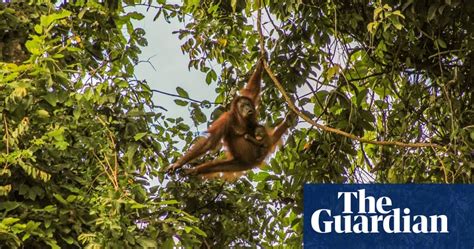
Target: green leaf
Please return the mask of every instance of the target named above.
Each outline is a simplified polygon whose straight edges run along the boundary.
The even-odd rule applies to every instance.
[[[373,21],[375,22],[370,22],[367,26],[367,28],[368,32],[373,34],[376,31],[379,24],[380,23]]]
[[[206,74],[206,79],[205,80],[208,85],[210,85],[212,82],[212,76],[210,72]]]
[[[202,111],[198,104],[193,103],[192,105],[193,107],[192,114],[192,118],[195,122],[199,124],[202,123],[206,122],[207,118],[205,114]]]
[[[137,141],[144,137],[144,136],[148,134],[145,132],[141,133],[137,133],[134,137],[134,140]]]
[[[181,87],[177,87],[176,90],[179,96],[183,97],[184,98],[189,98],[189,94],[182,88]]]
[[[427,19],[429,21],[430,21],[434,19],[436,14],[437,8],[438,10],[438,6],[437,4],[433,4],[433,6],[432,4],[428,10]]]
[[[61,249],[61,247],[56,244],[58,243],[54,240],[48,240],[44,242],[52,248],[50,249]]]
[[[42,53],[40,49],[40,44],[35,41],[31,40],[29,40],[25,43],[25,47],[26,47],[28,51],[34,55],[41,55]]]
[[[59,150],[66,150],[69,145],[69,143],[65,141],[61,140],[59,141],[54,142],[55,148],[57,148]]]
[[[57,128],[47,133],[47,136],[51,138],[55,138],[57,140],[63,140],[63,134],[65,130],[65,128],[64,127],[61,127]]]
[[[142,209],[148,207],[148,206],[143,204],[137,203],[134,204],[130,206],[132,207],[130,208],[135,209]]]
[[[50,117],[49,112],[45,111],[47,110],[41,109],[36,111],[37,115],[41,118],[48,118]]]
[[[137,240],[138,244],[144,248],[157,248],[157,246],[156,241],[149,239],[143,238],[141,238]]]
[[[406,18],[405,17],[401,12],[400,10],[395,10],[397,11],[393,11],[392,14],[398,16],[402,18]]]
[[[335,65],[327,70],[327,78],[328,80],[332,79],[335,75],[339,73],[340,67],[338,64],[335,64]]]
[[[207,234],[199,228],[195,226],[191,227],[193,228],[193,232],[194,231],[198,234],[204,237],[207,237]]]
[[[74,244],[75,241],[74,238],[70,237],[72,236],[67,236],[65,237],[61,237],[66,243],[70,245]]]
[[[57,201],[58,200],[61,204],[65,205],[68,205],[68,203],[61,195],[57,194],[53,194],[53,195]]]
[[[44,94],[43,99],[47,101],[51,106],[56,107],[57,101],[58,101],[57,96],[57,95],[53,93],[49,93],[45,95]]]
[[[397,30],[401,30],[403,27],[403,26],[399,21],[397,17],[392,18],[391,19],[390,18],[391,22]]]
[[[174,100],[174,101],[177,105],[182,106],[187,106],[188,104],[188,102],[186,101],[181,100],[177,99]]]
[[[82,19],[84,15],[88,9],[89,8],[82,8],[82,9],[77,16],[78,16],[79,19]]]
[[[231,6],[234,13],[236,10],[237,4],[237,0],[231,0]]]
[[[49,15],[41,16],[40,21],[41,25],[46,28],[48,28],[54,21],[68,17],[71,15],[71,12],[67,10],[60,10],[62,11]]]
[[[10,212],[10,211],[15,209],[21,205],[19,202],[11,201],[6,201],[4,202],[0,202],[0,210],[5,210],[5,212]]]
[[[361,106],[362,103],[365,99],[368,93],[369,89],[366,88],[361,91],[360,91],[356,97],[356,106]]]
[[[40,25],[36,25],[35,24],[34,29],[36,33],[41,35],[43,31],[42,26]]]
[[[263,181],[269,177],[271,175],[268,172],[262,171],[258,173],[253,176],[253,180],[257,182],[259,182]]]
[[[138,20],[142,20],[145,16],[142,14],[138,12],[130,12],[132,13],[128,13],[127,16],[131,17],[133,19]]]
[[[163,245],[163,249],[171,249],[175,248],[175,244],[173,238],[168,238]]]
[[[1,222],[1,224],[8,226],[9,226],[15,223],[21,219],[17,218],[7,217],[8,218],[3,218]]]
[[[382,7],[378,7],[374,9],[373,16],[373,20],[377,20],[378,17],[383,10],[383,9]]]
[[[47,206],[42,209],[46,212],[47,212],[51,213],[56,212],[57,209],[56,206],[52,205],[49,205]]]
[[[209,86],[212,82],[212,81],[216,81],[217,79],[217,75],[215,71],[213,70],[211,70],[207,73],[206,78],[206,82]]]
[[[158,205],[172,205],[180,203],[176,200],[167,200],[165,201],[161,201],[156,204]]]
[[[67,200],[67,202],[71,203],[75,201],[77,198],[77,196],[73,195],[69,195],[66,200]]]
[[[440,38],[439,37],[436,41],[437,45],[442,48],[447,48],[447,44]]]

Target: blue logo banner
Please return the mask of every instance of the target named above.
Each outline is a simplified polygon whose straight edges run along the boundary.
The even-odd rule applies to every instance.
[[[304,187],[304,248],[333,249],[398,249],[420,248],[438,249],[474,249],[474,185],[419,184],[307,184]]]

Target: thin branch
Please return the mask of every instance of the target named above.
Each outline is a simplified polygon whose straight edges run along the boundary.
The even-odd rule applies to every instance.
[[[115,190],[118,190],[118,186],[116,186],[116,184],[114,180],[114,178],[109,171],[107,167],[100,159],[94,151],[92,151],[93,154],[96,159],[100,164],[103,167],[104,171],[104,172],[112,183],[114,187]],[[106,158],[106,156],[104,153],[104,158]],[[110,166],[109,167],[110,169]]]
[[[264,57],[265,53],[264,38],[262,30],[261,15],[261,10],[262,6],[261,5],[262,1],[259,1],[259,6],[257,14],[257,27],[260,38],[259,41],[260,48],[260,52],[262,56],[262,60],[264,61],[267,59]]]
[[[356,78],[348,79],[349,82],[358,81],[364,80],[369,78],[382,75],[386,73],[387,72],[378,72],[380,73],[375,73],[368,75],[358,78]]]
[[[285,35],[284,32],[279,29],[274,22],[272,18],[266,5],[265,6],[265,1],[263,1],[263,5],[264,5],[263,7],[265,10],[269,20],[273,27],[279,34],[280,35]]]
[[[194,99],[188,97],[184,97],[179,95],[166,92],[154,89],[151,89],[152,92],[154,92],[169,96],[175,97],[188,100],[189,101],[201,104],[205,103],[202,101]],[[219,105],[219,103],[207,101],[209,103],[215,105]]]
[[[156,56],[157,55],[154,55],[150,57],[146,60],[141,60],[136,63],[135,62],[135,66],[141,63],[147,63],[152,67],[155,72],[156,70],[156,69],[151,61],[152,58]]]
[[[434,152],[435,155],[439,161],[442,167],[442,169],[444,176],[445,183],[450,183],[448,177],[448,171],[443,161],[434,148],[432,148]],[[453,178],[453,183],[455,179],[454,180],[454,175]]]
[[[369,165],[370,169],[374,169],[375,168],[368,157],[365,151],[363,143],[360,143],[362,154],[364,158],[364,159],[368,165]]]
[[[433,59],[431,58],[437,57],[441,55],[457,52],[463,52],[467,50],[463,49],[449,50],[444,51],[439,51],[439,48],[438,50],[439,52],[436,53],[432,55],[428,56],[428,59]]]
[[[9,141],[10,137],[8,127],[7,119],[5,113],[3,114],[4,120],[5,137],[6,143],[6,152],[7,158],[5,162],[4,170],[8,168],[8,163],[9,147]]]
[[[140,3],[136,3],[138,4],[133,4],[124,6],[124,8],[132,7],[141,6],[147,7],[147,12],[150,8],[159,9],[163,9],[164,7],[165,6],[160,6],[148,4]]]
[[[104,120],[102,120],[99,116],[97,117],[99,121],[104,127],[107,130],[111,145],[110,143],[109,145],[110,147],[113,152],[114,158],[114,166],[112,167],[109,161],[105,152],[104,153],[104,158],[107,165],[110,170],[110,176],[108,172],[107,173],[114,186],[115,190],[119,190],[118,175],[118,159],[117,150],[113,133],[112,132],[108,127]],[[103,164],[102,161],[101,164]],[[104,168],[105,170],[105,165]]]

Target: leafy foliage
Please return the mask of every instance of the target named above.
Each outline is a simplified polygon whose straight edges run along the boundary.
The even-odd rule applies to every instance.
[[[198,221],[175,207],[176,201],[151,196],[146,187],[147,175],[157,175],[157,162],[164,160],[161,148],[169,131],[153,128],[160,122],[168,123],[161,114],[149,111],[155,107],[151,101],[152,93],[148,86],[134,79],[133,70],[138,61],[139,45],[145,45],[144,30],[132,26],[131,20],[144,17],[138,13],[121,14],[122,8],[112,9],[95,1],[80,2],[63,5],[13,3],[0,5],[0,31],[2,60],[0,67],[0,129],[2,140],[0,147],[0,210],[2,217],[0,224],[0,243],[10,248],[22,247],[27,248],[67,248],[71,247],[104,248],[131,248],[156,247],[173,241],[173,235],[193,240],[198,233],[198,229],[187,230]]]
[[[144,29],[133,27],[132,20],[144,17],[131,9],[138,1],[78,1],[64,4],[42,3],[8,3],[0,6],[0,133],[3,141],[0,145],[0,243],[12,248],[77,247],[100,248],[171,248],[175,246],[204,248],[302,246],[302,187],[307,182],[335,183],[373,182],[392,183],[473,183],[474,135],[473,95],[474,67],[474,4],[459,0],[415,1],[376,0],[370,1],[229,1],[207,0],[171,4],[159,0],[151,3],[156,20],[175,18],[187,24],[176,32],[183,41],[182,49],[190,58],[189,67],[206,73],[206,84],[218,81],[216,100],[197,101],[182,87],[177,88],[177,105],[189,106],[195,124],[210,122],[219,115],[245,81],[260,53],[255,11],[262,8],[266,56],[272,70],[303,114],[318,122],[367,139],[412,143],[432,142],[440,148],[383,146],[357,142],[333,133],[323,132],[300,121],[300,125],[291,131],[285,144],[261,170],[252,172],[232,183],[213,180],[204,182],[194,177],[167,176],[161,170],[188,148],[195,137],[184,120],[167,118],[152,101],[153,90],[143,81],[134,77],[134,66],[138,63],[139,47],[147,45]],[[259,116],[262,123],[277,124],[288,111],[287,104],[266,74]],[[211,107],[210,103],[221,104],[208,119],[201,110]],[[220,75],[208,65],[212,62],[222,64]],[[148,188],[148,177],[157,177],[159,184]],[[219,155],[210,154],[204,160]]]

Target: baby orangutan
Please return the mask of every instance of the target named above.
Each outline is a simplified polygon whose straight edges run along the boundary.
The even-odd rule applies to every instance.
[[[255,133],[254,136],[248,135],[250,134],[245,134],[244,137],[247,140],[251,142],[255,145],[256,158],[256,162],[260,162],[264,161],[267,155],[268,155],[273,144],[270,136],[267,131],[266,127],[262,125],[258,125],[255,129]]]

